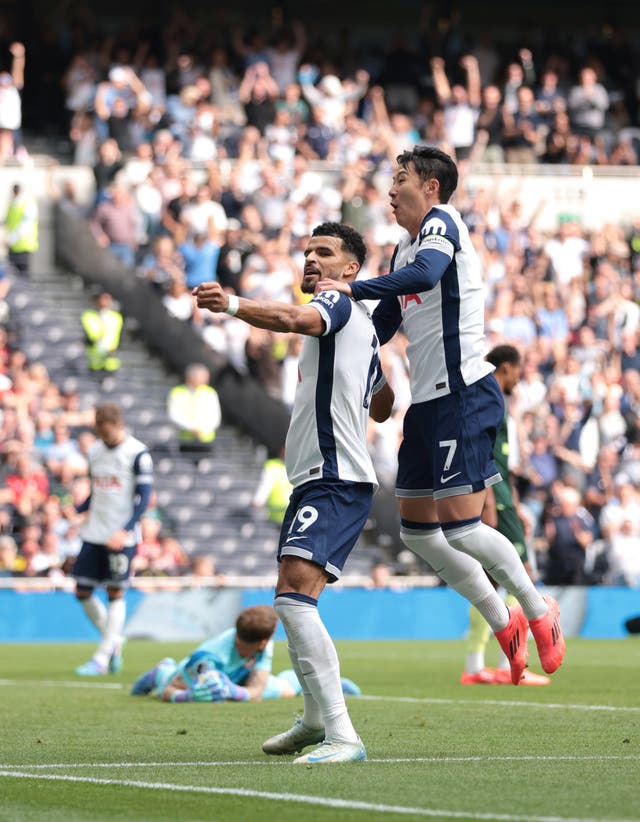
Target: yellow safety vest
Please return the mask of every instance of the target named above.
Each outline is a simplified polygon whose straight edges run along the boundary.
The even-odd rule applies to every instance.
[[[87,349],[87,356],[89,368],[93,370],[99,370],[116,371],[120,366],[120,360],[113,355],[119,345],[123,321],[122,315],[118,312],[111,310],[102,313],[92,309],[83,312],[81,319],[82,325],[89,342]]]
[[[266,503],[268,511],[268,520],[278,523],[282,523],[286,509],[288,505],[292,487],[288,479],[284,462],[278,458],[267,460],[264,467],[270,482],[270,491]]]
[[[199,385],[194,391],[183,385],[177,385],[170,391],[170,399],[180,414],[193,422],[193,427],[202,430],[202,425],[204,410],[209,408],[208,398],[216,391],[209,385]],[[179,434],[182,442],[195,442],[196,436],[192,431],[182,429]],[[213,442],[216,435],[215,430],[199,436],[198,441],[208,443]]]
[[[6,220],[6,225],[7,239],[9,250],[14,253],[35,252],[38,248],[38,218],[28,218],[29,223],[25,230],[21,232],[20,237],[13,242],[11,240],[11,233],[17,230],[25,218],[25,214],[27,202],[24,198],[20,197],[11,203],[8,210]]]

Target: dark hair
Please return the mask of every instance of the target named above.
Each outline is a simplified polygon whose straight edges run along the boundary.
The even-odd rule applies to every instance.
[[[311,236],[329,236],[338,237],[342,242],[343,248],[355,257],[361,267],[366,257],[366,246],[362,235],[352,227],[342,223],[330,222],[326,222],[317,226],[312,232]]]
[[[278,618],[274,608],[266,605],[259,605],[247,608],[241,612],[236,622],[236,632],[239,639],[244,642],[250,643],[259,642],[265,639],[270,639],[274,632],[277,624]]]
[[[440,199],[441,203],[447,203],[458,185],[458,172],[456,164],[451,157],[440,149],[424,146],[415,146],[410,150],[406,150],[396,158],[398,165],[406,168],[412,163],[419,176],[423,181],[433,178],[437,179],[440,185]]]
[[[505,363],[508,363],[515,366],[520,364],[521,358],[519,351],[514,346],[507,344],[503,344],[495,347],[484,358],[496,368]]]

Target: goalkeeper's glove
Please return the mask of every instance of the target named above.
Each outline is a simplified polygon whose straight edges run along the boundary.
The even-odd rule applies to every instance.
[[[217,687],[222,699],[234,701],[250,701],[250,695],[248,689],[233,683],[225,673],[219,671],[219,678],[217,683]]]

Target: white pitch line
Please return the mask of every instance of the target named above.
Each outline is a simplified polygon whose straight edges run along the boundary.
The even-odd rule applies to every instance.
[[[0,763],[0,769],[21,771],[30,770],[96,768],[114,769],[121,768],[197,767],[277,766],[291,765],[293,760],[279,758],[277,760],[213,761],[169,761],[133,762],[74,763],[4,764]],[[409,763],[428,764],[447,764],[479,762],[555,762],[559,761],[576,762],[619,760],[638,761],[640,754],[622,755],[546,755],[490,756],[371,758],[366,761],[370,764],[405,764]]]
[[[480,706],[484,705],[518,707],[525,707],[547,709],[561,709],[591,711],[618,712],[640,712],[640,706],[625,706],[595,705],[564,703],[550,703],[507,700],[493,700],[481,699],[475,700],[465,699],[427,698],[392,696],[363,695],[355,697],[355,701],[365,700],[370,701],[385,701],[414,704],[473,705]]]
[[[107,683],[91,681],[67,681],[45,680],[22,680],[0,679],[0,686],[13,686],[32,685],[48,687],[92,688],[118,690],[124,687],[122,683]]]
[[[353,810],[361,810],[369,812],[442,818],[485,820],[501,822],[638,822],[638,820],[618,820],[581,817],[542,816],[472,812],[389,805],[300,794],[267,792],[240,788],[222,788],[207,786],[191,786],[172,783],[158,783],[133,780],[119,780],[52,774],[31,774],[22,772],[0,771],[0,776],[19,778],[138,788],[143,789],[231,796],[304,804],[314,806]]]
[[[473,705],[483,705],[536,708],[558,710],[562,709],[588,711],[615,712],[640,712],[640,706],[625,706],[595,705],[564,703],[548,703],[512,700],[470,699],[458,699],[372,695],[363,694],[354,698],[354,701],[370,701],[391,702],[412,704]],[[39,685],[47,687],[60,687],[119,690],[123,689],[125,685],[121,683],[108,683],[89,681],[24,680],[23,680],[0,679],[0,686],[31,685]]]

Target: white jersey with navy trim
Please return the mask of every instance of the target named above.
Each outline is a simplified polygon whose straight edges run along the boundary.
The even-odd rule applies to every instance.
[[[152,484],[153,462],[146,446],[133,436],[128,436],[114,448],[109,448],[100,439],[93,443],[88,452],[91,487],[91,496],[88,519],[82,530],[82,537],[84,541],[101,545],[105,544],[112,534],[125,526],[131,518],[133,513],[136,485]],[[138,541],[137,531],[131,531],[126,546],[135,545]]]
[[[454,392],[474,383],[495,369],[484,360],[484,291],[480,263],[464,223],[458,211],[452,205],[443,204],[433,207],[425,216],[418,236],[413,242],[407,233],[398,244],[393,260],[392,272],[413,262],[419,251],[446,255],[450,261],[443,276],[432,289],[399,297],[403,327],[408,340],[407,356],[409,363],[412,403],[420,403]]]
[[[319,311],[326,325],[322,337],[305,337],[299,361],[299,377],[290,425],[286,440],[285,461],[289,480],[293,486],[317,479],[331,479],[378,484],[366,443],[367,424],[370,401],[374,386],[379,379],[379,342],[369,313],[365,306],[336,291],[326,291],[314,297],[308,305]]]

